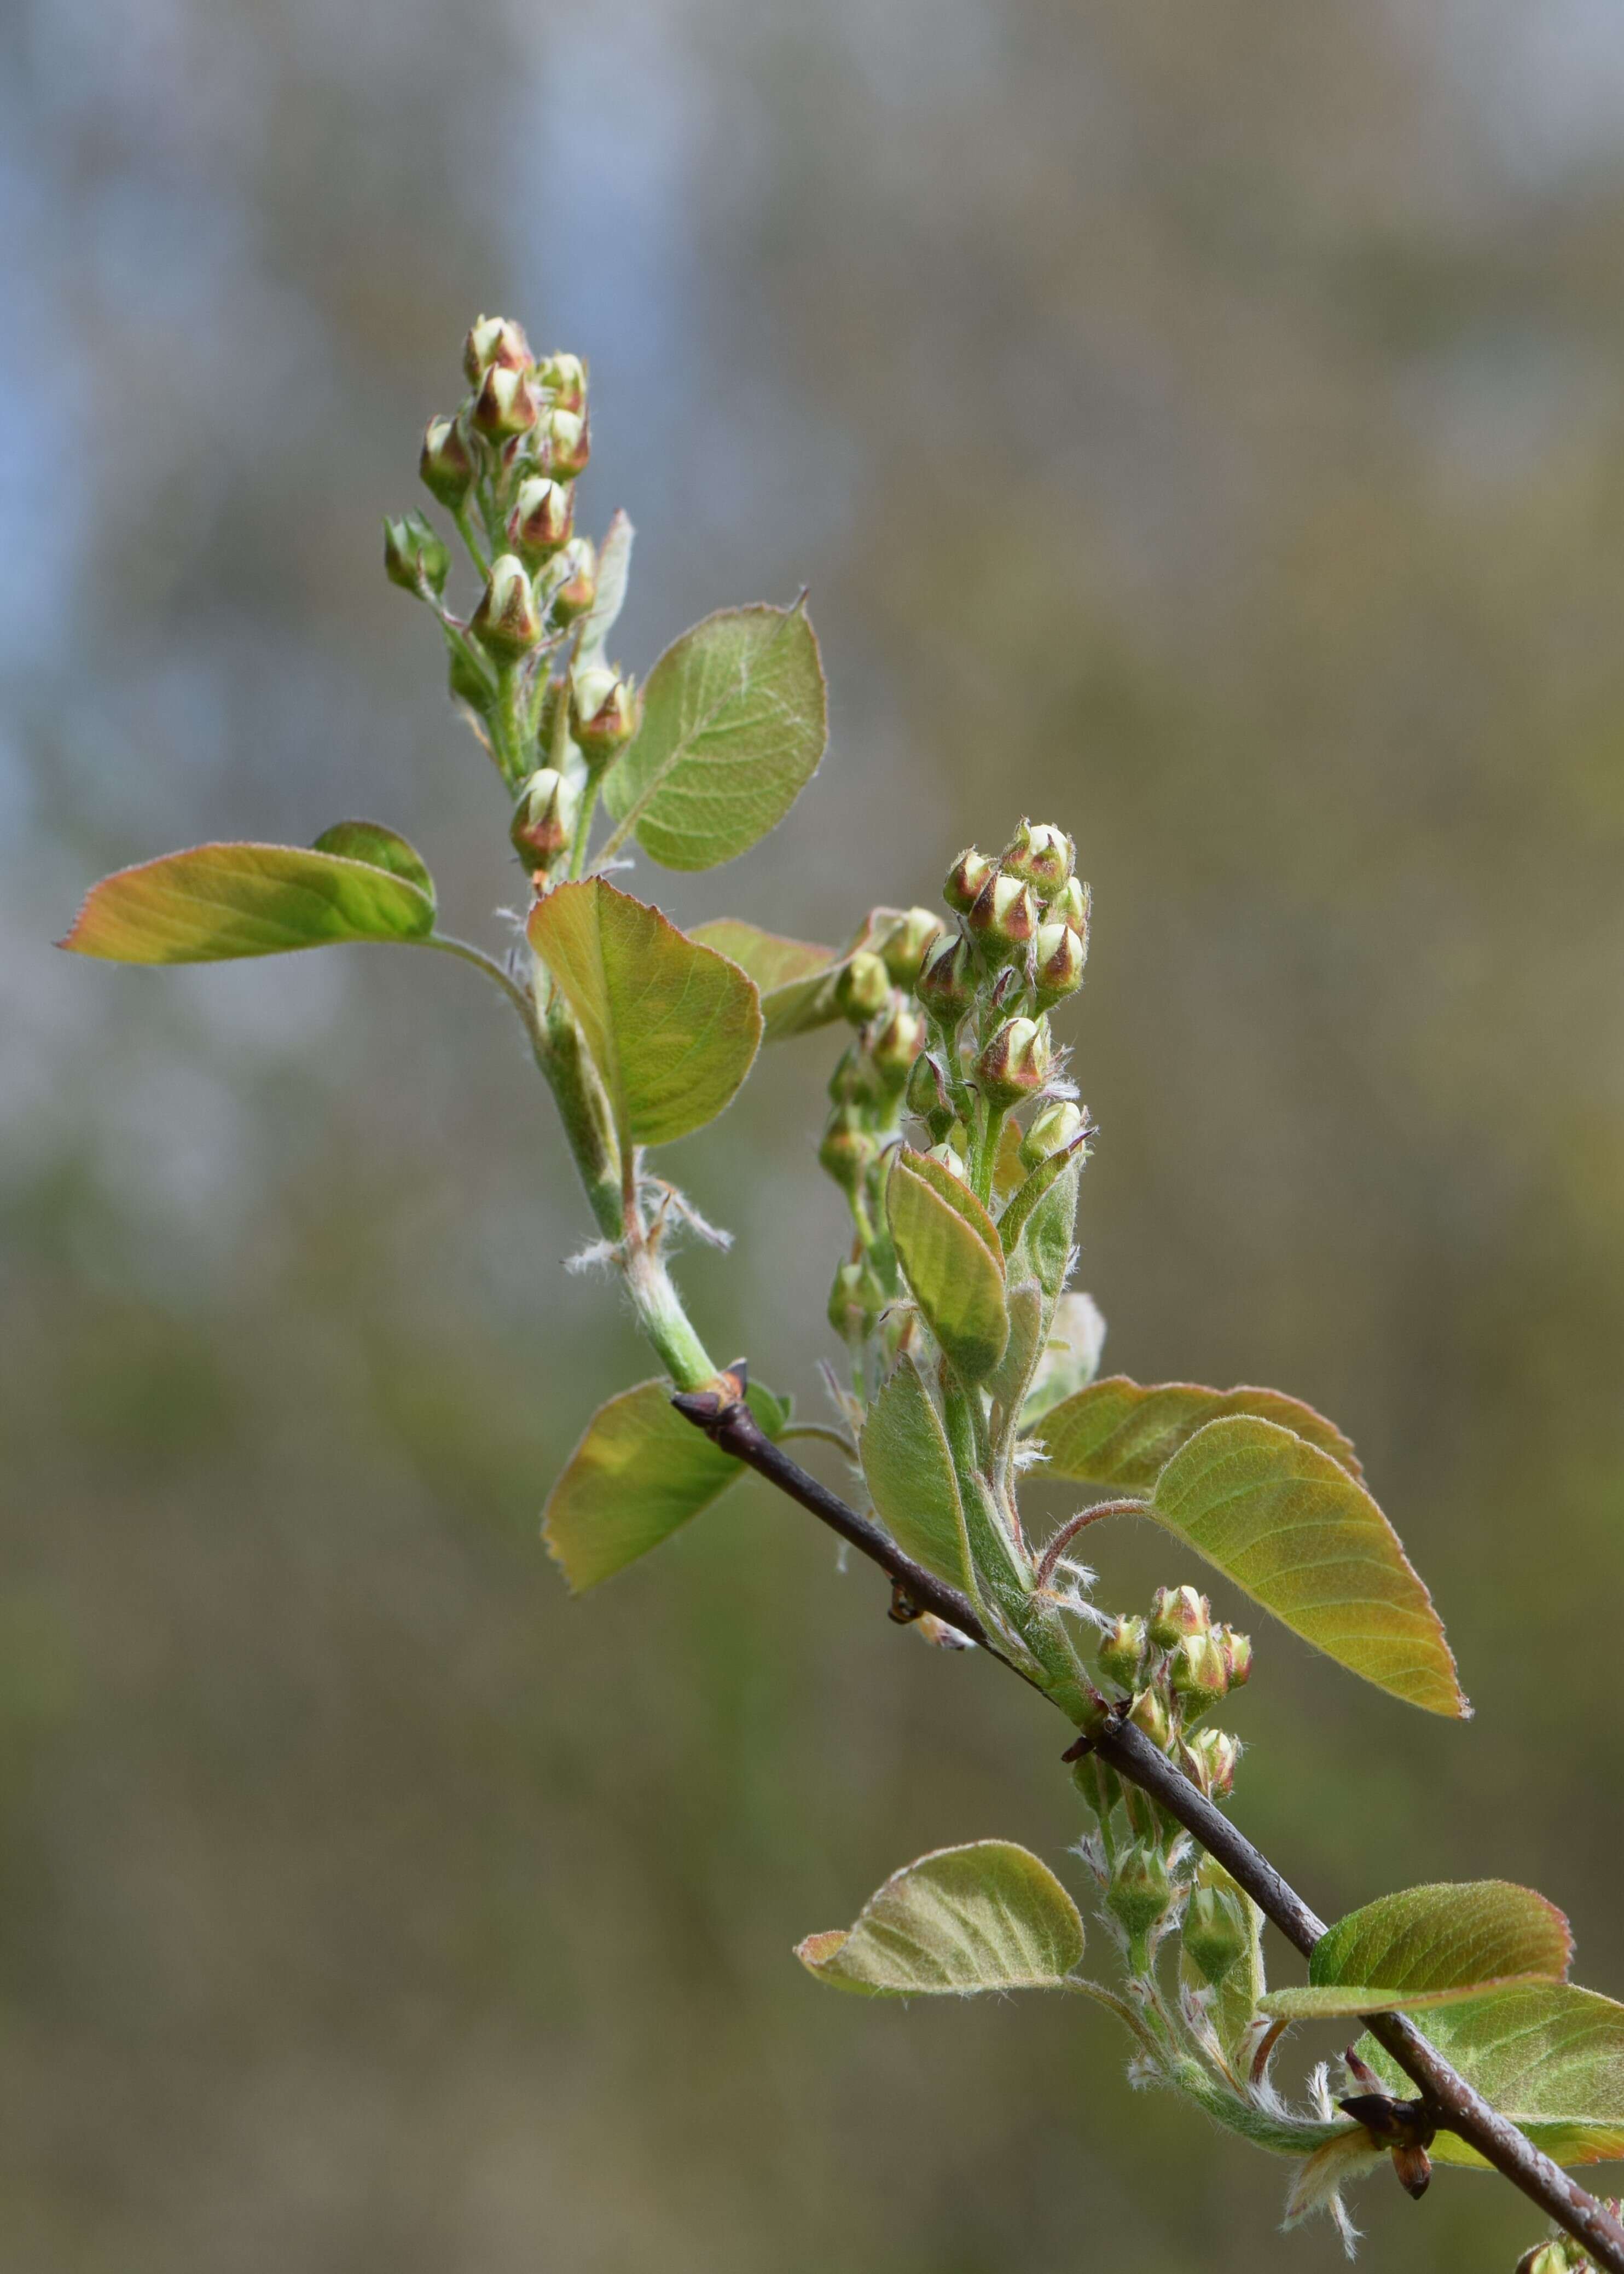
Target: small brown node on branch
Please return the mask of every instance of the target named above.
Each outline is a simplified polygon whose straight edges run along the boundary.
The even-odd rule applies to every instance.
[[[892,1588],[888,1616],[892,1622],[900,1624],[911,1624],[921,1616],[921,1607],[900,1581],[894,1581]]]
[[[1375,2144],[1390,2148],[1395,2176],[1411,2198],[1418,2201],[1430,2185],[1431,2165],[1428,2150],[1436,2135],[1438,2111],[1424,2097],[1400,2102],[1380,2089],[1380,2079],[1350,2047],[1343,2059],[1350,2075],[1365,2090],[1339,2101],[1340,2108],[1363,2126]]]

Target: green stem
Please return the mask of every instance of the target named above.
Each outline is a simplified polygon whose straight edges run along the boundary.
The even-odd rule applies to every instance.
[[[490,569],[490,560],[473,527],[465,499],[452,509],[453,519],[458,532],[476,568],[482,577],[488,579]]]
[[[599,793],[601,776],[592,772],[587,779],[568,872],[569,880],[577,880],[583,875],[588,850],[591,827]]]

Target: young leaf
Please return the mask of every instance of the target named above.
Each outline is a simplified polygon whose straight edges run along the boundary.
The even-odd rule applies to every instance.
[[[598,1410],[549,1495],[543,1516],[542,1537],[575,1593],[583,1592],[642,1556],[710,1503],[744,1472],[742,1464],[713,1444],[671,1406],[669,1382],[657,1379],[620,1394]],[[788,1419],[788,1406],[759,1384],[750,1384],[747,1402],[767,1435],[776,1437]]]
[[[350,819],[334,824],[316,839],[314,850],[360,861],[414,885],[433,903],[436,891],[426,864],[409,840],[381,825],[365,820]]]
[[[860,1449],[865,1480],[878,1517],[903,1552],[974,1600],[976,1593],[964,1513],[944,1426],[912,1357],[904,1352],[871,1406],[861,1434]]]
[[[1021,1410],[1020,1427],[1030,1431],[1042,1417],[1093,1382],[1097,1371],[1106,1332],[1106,1322],[1091,1296],[1082,1292],[1063,1293],[1055,1305],[1049,1332]]]
[[[1041,1163],[1013,1193],[1000,1216],[997,1229],[1003,1253],[1020,1276],[1034,1273],[1051,1300],[1058,1299],[1071,1265],[1080,1172],[1085,1154],[1084,1141],[1080,1139]]]
[[[827,740],[826,692],[816,639],[800,604],[787,610],[764,606],[720,612],[682,636],[658,659],[646,683],[642,728],[604,779],[604,799],[619,825],[610,843],[616,847],[633,835],[662,866],[687,871],[710,868],[743,853],[777,825],[816,768]]]
[[[985,1385],[994,1404],[993,1439],[1001,1454],[1007,1450],[1031,1381],[1041,1359],[1045,1305],[1041,1287],[1030,1278],[1007,1292],[1010,1332],[1004,1352]]]
[[[897,1872],[870,1898],[850,1931],[814,1935],[798,1946],[797,1955],[817,1978],[864,1995],[957,1994],[1058,1985],[1080,1961],[1084,1947],[1083,1923],[1071,1894],[1041,1861],[1015,1843],[988,1841],[934,1852]]]
[[[1560,2163],[1573,2166],[1624,2157],[1624,2007],[1602,1995],[1563,1982],[1505,1989],[1428,2014],[1425,2029],[1431,2043],[1488,2100]],[[1406,2097],[1415,2090],[1373,2040],[1362,2038],[1357,2051],[1396,2096]],[[1434,2161],[1481,2167],[1481,2158],[1455,2135],[1440,2133],[1431,2151]]]
[[[574,666],[577,669],[603,665],[608,636],[622,608],[627,589],[635,530],[624,510],[615,511],[598,555],[595,602],[581,623]]]
[[[756,985],[762,998],[764,1041],[770,1043],[828,1022],[839,1015],[831,982],[839,965],[834,950],[771,934],[741,920],[724,917],[696,925],[689,936],[737,962]],[[827,1010],[821,1008],[820,998],[828,993]]]
[[[372,824],[347,824],[338,830],[365,833],[369,849],[359,859],[344,851],[240,843],[207,844],[117,872],[93,887],[62,946],[77,953],[125,962],[156,965],[237,959],[354,941],[406,942],[423,940],[432,930],[436,907],[427,870],[405,841]],[[391,857],[381,858],[385,840]]]
[[[1345,1916],[1328,1931],[1311,1954],[1309,1985],[1276,1992],[1264,2002],[1270,2015],[1292,2021],[1345,2017],[1397,2009],[1414,2010],[1461,2002],[1508,1984],[1561,1979],[1572,1955],[1572,1940],[1565,1916],[1536,1892],[1503,1881],[1419,1886],[1380,1899]]]
[[[1195,1433],[1160,1474],[1147,1508],[1291,1630],[1365,1679],[1424,1709],[1463,1718],[1470,1710],[1458,1687],[1455,1664],[1431,1599],[1383,1513],[1362,1485],[1326,1452],[1270,1420],[1239,1415],[1211,1421]]]
[[[656,909],[596,878],[559,885],[535,906],[528,934],[569,1004],[605,1087],[622,1146],[667,1141],[704,1126],[724,1110],[745,1079],[760,1043],[762,1020],[755,986],[736,964],[683,934]]]
[[[979,1381],[996,1366],[1010,1335],[1004,1269],[996,1228],[972,1191],[940,1163],[906,1150],[896,1155],[887,1185],[887,1215],[899,1263],[929,1326],[954,1367],[967,1381]]]
[[[1221,1391],[1184,1382],[1143,1386],[1119,1375],[1101,1380],[1054,1406],[1037,1432],[1049,1456],[1048,1474],[1126,1492],[1150,1490],[1171,1457],[1207,1422],[1233,1414],[1248,1414],[1277,1423],[1325,1452],[1357,1480],[1363,1473],[1349,1439],[1310,1406],[1275,1390],[1246,1387]]]

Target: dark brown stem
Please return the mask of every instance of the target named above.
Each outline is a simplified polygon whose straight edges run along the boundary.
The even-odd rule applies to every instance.
[[[1418,2088],[1440,2127],[1455,2133],[1582,2245],[1606,2274],[1624,2274],[1624,2226],[1459,2075],[1409,2018],[1392,2013],[1365,2017],[1363,2024]],[[967,1598],[901,1553],[878,1525],[847,1505],[768,1439],[742,1400],[742,1364],[714,1389],[675,1396],[672,1403],[718,1445],[753,1468],[872,1560],[913,1600],[1019,1673],[1023,1671],[997,1649]],[[1133,1723],[1112,1715],[1079,1738],[1065,1758],[1093,1750],[1124,1778],[1147,1792],[1222,1865],[1300,1953],[1307,1957],[1326,1931],[1324,1924],[1261,1853]]]
[[[1117,1499],[1092,1506],[1075,1514],[1064,1524],[1046,1546],[1035,1575],[1039,1590],[1047,1588],[1062,1555],[1080,1531],[1094,1522],[1118,1514],[1145,1512],[1145,1502],[1135,1499]]]

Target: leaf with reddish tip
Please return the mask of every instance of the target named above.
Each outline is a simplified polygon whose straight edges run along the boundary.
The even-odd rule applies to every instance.
[[[243,843],[202,845],[117,872],[93,887],[62,946],[79,954],[130,963],[163,965],[239,959],[350,942],[410,943],[425,940],[432,930],[436,907],[427,870],[405,841],[372,824],[344,824],[340,832],[365,832],[366,851],[356,858],[352,837],[343,851]]]
[[[896,1873],[868,1900],[851,1930],[810,1935],[796,1951],[808,1970],[835,1986],[868,1996],[955,1995],[1058,1986],[1083,1958],[1084,1930],[1077,1907],[1065,1887],[1039,1858],[1012,1842],[986,1841],[933,1852]]]
[[[1004,1261],[995,1225],[973,1192],[941,1163],[906,1150],[896,1156],[887,1183],[886,1214],[901,1268],[928,1325],[953,1366],[967,1381],[979,1382],[996,1366],[1009,1337]]]
[[[1423,1885],[1383,1897],[1343,1917],[1323,1936],[1311,1956],[1309,1985],[1276,1992],[1264,1999],[1262,2009],[1276,2018],[1295,2021],[1346,2018],[1389,2010],[1414,2011],[1459,2003],[1509,1985],[1562,1979],[1572,1955],[1572,1939],[1565,1916],[1542,1895],[1512,1882]]]
[[[1350,1442],[1305,1403],[1269,1389],[1242,1387],[1222,1391],[1184,1382],[1145,1386],[1119,1374],[1096,1381],[1049,1410],[1034,1433],[1046,1448],[1049,1474],[1124,1492],[1149,1490],[1172,1457],[1207,1423],[1231,1415],[1247,1414],[1276,1423],[1323,1450],[1357,1480],[1363,1473]]]
[[[748,974],[761,994],[764,1042],[771,1043],[829,1022],[839,1015],[832,993],[832,982],[840,966],[833,949],[773,935],[743,921],[725,917],[710,920],[694,928],[689,937],[730,958]]]

